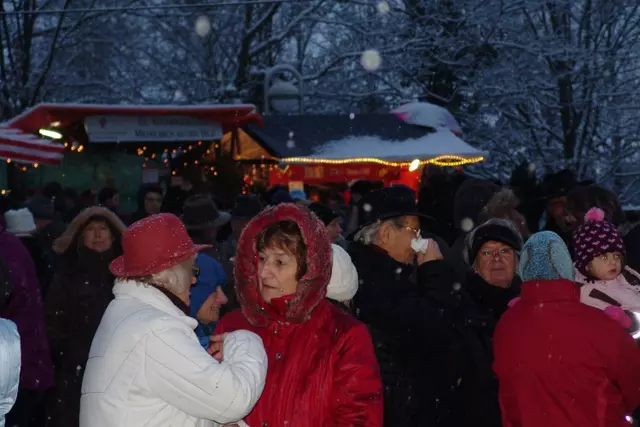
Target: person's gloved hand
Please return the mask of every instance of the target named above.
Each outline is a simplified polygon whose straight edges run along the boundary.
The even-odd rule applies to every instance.
[[[608,306],[604,311],[604,313],[617,322],[626,329],[629,329],[632,325],[632,321],[630,317],[626,314],[624,310],[619,307],[613,306]]]
[[[417,262],[419,266],[427,262],[438,260],[442,260],[443,258],[442,254],[436,241],[429,238],[425,244],[419,246],[424,250],[417,251]],[[426,247],[422,246],[426,245]]]

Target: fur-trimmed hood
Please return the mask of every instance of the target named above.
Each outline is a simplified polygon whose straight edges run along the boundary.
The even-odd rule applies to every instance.
[[[101,217],[108,221],[114,229],[121,233],[125,231],[127,227],[117,215],[107,208],[95,206],[84,209],[70,222],[63,234],[53,242],[53,251],[58,254],[64,254],[67,250],[74,239],[84,228],[92,217]]]
[[[251,220],[241,235],[238,244],[234,270],[236,291],[244,315],[252,325],[265,326],[269,320],[269,309],[259,293],[258,265],[259,257],[256,246],[256,240],[261,231],[271,224],[281,221],[292,220],[299,226],[307,251],[306,259],[307,265],[307,270],[304,276],[300,279],[295,297],[291,300],[284,317],[293,322],[300,323],[306,321],[314,309],[325,296],[332,269],[332,252],[327,231],[324,225],[310,210],[289,203],[285,203],[265,210]]]

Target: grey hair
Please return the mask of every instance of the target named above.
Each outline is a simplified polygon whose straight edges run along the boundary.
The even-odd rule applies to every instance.
[[[378,239],[378,234],[382,226],[386,222],[391,222],[395,228],[402,228],[404,224],[401,217],[396,217],[386,220],[378,220],[374,223],[366,226],[361,229],[356,233],[354,237],[354,241],[359,242],[365,245],[370,245],[376,243]]]
[[[493,218],[481,224],[468,233],[465,239],[464,251],[463,252],[463,257],[466,264],[471,266],[472,264],[470,261],[470,252],[471,252],[477,231],[486,226],[500,226],[509,229],[513,234],[519,238],[520,248],[523,244],[523,240],[520,232],[513,222],[509,220],[498,218]],[[518,258],[519,256],[519,252],[517,252]]]
[[[191,288],[193,273],[186,265],[186,259],[185,261],[159,272],[147,276],[135,277],[116,277],[116,282],[131,280],[145,286],[152,286],[161,287],[174,294],[174,295],[182,293]]]
[[[192,271],[185,267],[183,263],[181,263],[157,273],[151,274],[151,282],[166,289],[173,294],[179,294],[184,292],[190,288],[192,280]]]

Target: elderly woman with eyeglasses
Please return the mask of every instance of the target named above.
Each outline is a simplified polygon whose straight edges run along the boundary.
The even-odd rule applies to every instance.
[[[470,268],[462,287],[459,311],[464,320],[465,327],[462,331],[465,339],[465,344],[470,362],[462,373],[461,390],[464,413],[464,426],[472,426],[501,427],[501,417],[498,399],[498,384],[492,368],[493,361],[492,340],[495,327],[500,317],[507,309],[510,302],[519,295],[520,279],[517,275],[518,256],[524,242],[521,234],[512,221],[504,219],[491,219],[477,227],[468,234],[465,242],[464,259]]]

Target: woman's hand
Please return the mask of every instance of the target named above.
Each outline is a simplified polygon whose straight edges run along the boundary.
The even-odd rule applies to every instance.
[[[228,333],[222,333],[224,334],[212,335],[210,338],[210,343],[207,349],[207,352],[218,361],[221,362],[223,359],[223,347],[224,341]]]

